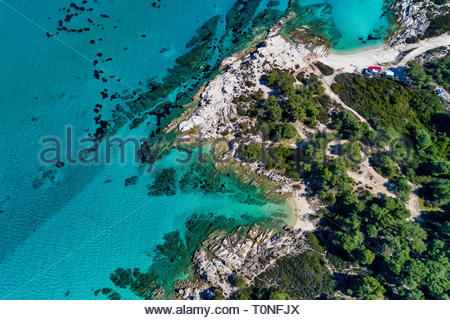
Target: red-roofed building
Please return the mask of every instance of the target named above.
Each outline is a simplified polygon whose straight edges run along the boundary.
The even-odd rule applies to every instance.
[[[380,73],[382,71],[382,67],[369,66],[368,69],[369,72],[376,73]]]

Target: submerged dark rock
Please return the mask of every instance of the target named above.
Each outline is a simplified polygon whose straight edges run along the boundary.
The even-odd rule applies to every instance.
[[[373,40],[379,40],[383,38],[381,37],[376,37],[371,35],[373,34],[369,34],[367,38],[368,41]]]
[[[134,185],[137,183],[138,177],[139,176],[135,176],[125,179],[125,186]]]
[[[62,161],[57,161],[55,165],[56,165],[57,168],[61,168],[65,166],[65,163]]]
[[[166,195],[167,196],[175,195],[177,191],[176,181],[175,178],[176,172],[174,168],[169,168],[167,169],[163,169],[158,175],[153,184],[148,186],[149,191],[149,195],[158,196]]]

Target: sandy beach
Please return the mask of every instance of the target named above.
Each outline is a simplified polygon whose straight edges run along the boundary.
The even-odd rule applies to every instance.
[[[429,50],[444,46],[450,45],[450,35],[445,34],[440,36],[420,41],[417,43],[401,45],[396,47],[390,47],[386,45],[382,45],[377,47],[366,50],[357,50],[340,53],[333,51],[326,56],[319,58],[318,60],[334,68],[343,72],[350,72],[359,71],[372,65],[386,65],[399,66],[404,65],[409,61]],[[404,52],[409,52],[403,57],[397,62],[398,57]]]

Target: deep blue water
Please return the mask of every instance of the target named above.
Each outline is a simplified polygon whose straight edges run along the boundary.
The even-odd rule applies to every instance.
[[[108,275],[118,267],[148,267],[152,261],[153,249],[167,232],[183,228],[184,220],[194,212],[221,214],[229,217],[254,216],[255,220],[263,216],[272,216],[288,210],[285,203],[255,203],[247,201],[249,190],[230,180],[234,192],[228,195],[203,193],[196,190],[178,193],[174,196],[148,197],[147,185],[153,182],[155,175],[147,175],[144,168],[127,158],[126,164],[117,162],[118,148],[114,149],[113,163],[92,165],[68,164],[60,168],[40,162],[38,157],[44,137],[64,138],[65,128],[72,127],[74,142],[97,129],[94,119],[100,114],[103,119],[109,119],[115,104],[124,102],[122,98],[111,99],[111,94],[126,95],[144,88],[149,79],[159,80],[165,77],[177,58],[190,50],[185,46],[203,23],[217,15],[221,17],[216,31],[219,38],[225,27],[225,16],[234,4],[231,0],[204,1],[162,0],[153,7],[151,1],[88,1],[82,9],[69,6],[71,1],[40,1],[10,0],[0,4],[0,12],[2,48],[0,52],[0,91],[2,95],[0,102],[1,169],[0,186],[0,298],[15,299],[93,299],[93,289],[112,286]],[[126,125],[116,134],[122,137],[146,137],[156,126],[153,118],[132,131]],[[155,165],[154,174],[164,167],[175,167],[181,173],[186,168],[174,160],[183,154],[173,151]],[[80,32],[58,31],[59,19],[67,29],[84,29]],[[125,187],[124,180],[138,175],[137,184]],[[268,1],[262,1],[255,15],[263,11]],[[223,48],[232,48],[231,42],[215,43]],[[287,5],[287,0],[283,0],[276,8],[283,11]],[[101,70],[100,79],[94,78],[94,70]],[[101,93],[108,92],[108,98],[103,99]]]

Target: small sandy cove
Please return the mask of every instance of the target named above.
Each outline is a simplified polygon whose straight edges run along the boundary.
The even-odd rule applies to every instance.
[[[445,34],[438,37],[423,40],[417,43],[400,45],[395,47],[390,47],[386,45],[379,46],[369,49],[356,50],[347,52],[339,53],[331,51],[328,55],[318,59],[320,61],[338,70],[346,72],[359,71],[372,65],[386,65],[399,66],[404,65],[409,61],[431,49],[450,45],[450,35]],[[409,52],[402,57],[401,57],[401,53]]]

